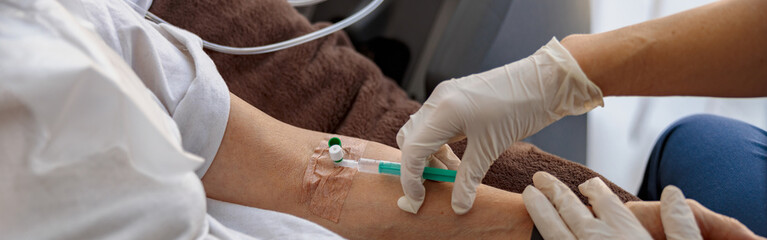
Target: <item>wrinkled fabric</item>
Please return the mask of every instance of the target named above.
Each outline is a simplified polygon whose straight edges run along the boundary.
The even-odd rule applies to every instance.
[[[257,236],[262,239],[343,239],[340,236],[314,223],[304,219],[290,215],[273,211],[255,208],[247,206],[215,200],[208,198],[207,203],[209,209],[208,213],[224,225],[230,228],[252,236]]]
[[[202,49],[202,42],[196,35],[166,24],[158,25],[143,19],[143,13],[148,5],[140,6],[124,0],[69,0],[63,1],[68,8],[82,11],[82,15],[106,44],[128,63],[142,81],[153,94],[156,100],[178,125],[184,149],[205,159],[205,163],[196,171],[199,177],[203,176],[216,154],[225,130],[229,111],[229,91],[212,61]]]
[[[151,94],[129,67],[94,34],[78,24],[83,19],[76,19],[55,1],[32,1],[24,0],[0,3],[0,65],[0,173],[0,239],[177,239],[210,238],[202,184],[193,172],[204,160],[183,150],[178,139],[176,124],[152,99]]]
[[[212,158],[220,143],[229,110],[228,91],[209,58],[202,52],[199,37],[168,26],[146,26],[128,3],[117,0],[107,1],[49,0],[0,1],[0,112],[0,192],[0,239],[234,239],[267,238],[277,232],[290,232],[301,226],[325,233],[329,231],[315,225],[305,224],[286,214],[272,212],[269,217],[286,223],[282,229],[258,232],[252,237],[230,229],[206,213],[205,193],[196,171]],[[304,234],[294,238],[310,238]]]

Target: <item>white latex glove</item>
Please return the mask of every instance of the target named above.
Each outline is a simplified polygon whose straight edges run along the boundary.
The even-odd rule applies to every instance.
[[[689,205],[686,203],[685,198],[681,190],[673,185],[669,185],[664,188],[661,197],[661,205],[660,209],[661,213],[661,220],[667,240],[699,239],[703,239],[699,228]]]
[[[468,138],[468,144],[459,167],[452,195],[452,208],[458,215],[468,212],[473,204],[477,188],[488,169],[498,156],[515,142],[531,135],[564,116],[582,114],[603,104],[601,90],[587,78],[571,55],[556,39],[552,39],[548,44],[529,57],[486,72],[444,82],[439,84],[426,102],[398,132],[397,142],[402,152],[401,182],[406,196],[398,199],[398,206],[405,211],[416,213],[425,199],[425,191],[421,177],[429,156],[448,142]]]
[[[594,214],[590,211],[568,187],[553,176],[544,172],[538,172],[533,177],[534,186],[528,186],[523,193],[523,200],[529,214],[542,236],[546,239],[652,239],[650,235],[643,227],[639,221],[610,189],[598,178],[593,178],[579,185],[580,192],[588,198]],[[672,185],[664,189],[661,198],[661,218],[667,239],[702,239],[697,224],[690,208],[687,204],[681,191]]]

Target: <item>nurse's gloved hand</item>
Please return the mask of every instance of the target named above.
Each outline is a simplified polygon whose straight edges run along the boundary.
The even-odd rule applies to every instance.
[[[579,186],[580,192],[587,197],[593,208],[594,215],[568,187],[553,176],[545,172],[536,172],[533,177],[534,186],[529,186],[524,190],[522,195],[525,206],[533,221],[544,239],[653,239],[643,227],[639,221],[610,189],[597,177],[588,180]]]
[[[405,211],[417,213],[426,195],[421,176],[429,156],[447,142],[468,138],[468,144],[459,167],[452,194],[452,207],[456,214],[465,214],[472,207],[477,188],[488,169],[498,156],[515,142],[531,135],[564,116],[581,114],[603,104],[601,90],[589,80],[569,53],[556,39],[552,39],[549,43],[527,58],[486,72],[444,82],[439,85],[424,104],[398,132],[397,142],[402,152],[401,181],[405,195],[398,200],[398,206]]]
[[[767,240],[767,238],[760,237],[754,233],[736,219],[714,212],[692,199],[686,199],[680,190],[673,186],[668,186],[663,189],[661,196],[661,201],[643,201],[629,202],[625,204],[628,207],[655,239],[702,239],[697,235],[701,235],[703,239],[756,239]]]
[[[637,218],[599,178],[593,178],[579,185],[580,192],[588,198],[593,210],[593,214],[567,186],[548,173],[538,172],[533,177],[534,186],[529,186],[524,190],[522,196],[527,210],[542,236],[546,239],[653,239]],[[666,239],[702,239],[696,220],[681,191],[673,186],[669,186],[664,189],[661,197],[660,210],[660,218],[664,231]]]

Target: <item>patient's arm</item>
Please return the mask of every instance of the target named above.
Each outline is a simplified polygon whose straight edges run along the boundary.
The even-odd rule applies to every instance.
[[[427,201],[416,215],[401,211],[396,205],[397,199],[403,195],[398,177],[357,173],[346,198],[338,223],[321,218],[311,213],[306,203],[301,201],[303,174],[314,149],[328,134],[293,127],[268,116],[235,96],[231,94],[231,107],[228,125],[217,156],[202,180],[208,197],[229,202],[287,213],[313,221],[347,238],[414,238],[419,237],[440,238],[497,237],[519,239],[530,238],[532,223],[525,209],[520,195],[483,185],[478,189],[475,207],[466,215],[458,216],[453,213],[450,203],[452,184],[448,183],[427,182]],[[399,161],[399,150],[369,141],[362,157]]]

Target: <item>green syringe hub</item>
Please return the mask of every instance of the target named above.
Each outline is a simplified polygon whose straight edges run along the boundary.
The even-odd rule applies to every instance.
[[[423,178],[429,180],[445,182],[455,182],[455,179],[457,172],[454,170],[436,168],[428,167],[424,167]],[[379,172],[383,174],[397,175],[401,175],[401,164],[393,162],[380,161],[379,166]]]

